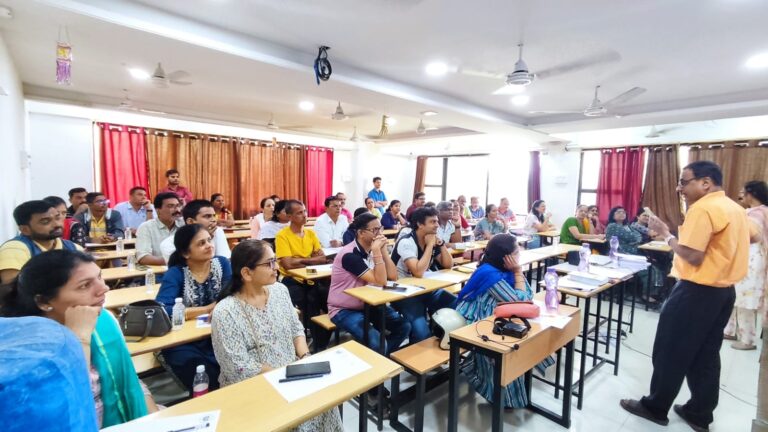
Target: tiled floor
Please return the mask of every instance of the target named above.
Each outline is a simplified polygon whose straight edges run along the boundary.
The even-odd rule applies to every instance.
[[[628,397],[637,398],[647,393],[652,371],[650,355],[658,317],[657,313],[637,310],[634,332],[623,341],[619,375],[612,375],[613,368],[606,365],[593,374],[585,383],[585,398],[583,410],[577,410],[574,397],[571,431],[628,432],[648,432],[652,431],[683,432],[692,430],[673,412],[669,413],[670,424],[665,428],[629,414],[619,406],[619,400]],[[710,431],[749,431],[756,410],[759,351],[738,351],[730,348],[730,342],[725,340],[721,353],[722,366],[720,399]],[[490,431],[490,405],[463,382],[460,387],[459,431]],[[446,383],[428,393],[426,397],[429,402],[425,409],[425,431],[444,432],[447,428],[448,383]],[[526,410],[515,410],[504,414],[505,430],[523,429],[527,432],[565,430],[558,425]],[[534,380],[533,398],[540,404],[559,412],[559,401],[552,397],[551,388]],[[347,403],[344,408],[346,430],[358,430],[358,412],[355,405]],[[413,416],[412,405],[408,405],[400,412],[400,421],[412,428]],[[684,385],[675,403],[684,403],[689,395],[688,388]],[[375,424],[369,421],[369,431],[375,431]],[[411,381],[405,378],[403,386],[408,386]],[[392,430],[386,421],[384,431]]]

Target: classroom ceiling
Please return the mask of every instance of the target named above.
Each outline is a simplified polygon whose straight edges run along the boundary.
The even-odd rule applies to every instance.
[[[0,27],[30,96],[71,100],[98,106],[117,106],[127,89],[135,107],[185,116],[265,126],[272,114],[280,128],[347,139],[356,125],[361,135],[377,136],[383,113],[398,119],[389,129],[391,138],[414,138],[421,111],[434,110],[440,115],[424,118],[429,137],[483,133],[500,133],[543,143],[553,138],[547,134],[698,121],[768,113],[768,69],[753,70],[743,66],[750,56],[768,52],[764,23],[768,21],[768,8],[762,0],[564,1],[549,0],[468,2],[455,0],[338,0],[332,3],[304,0],[187,0],[183,1],[155,0],[46,0],[42,1],[0,0],[15,12],[13,20],[0,20]],[[425,64],[439,60],[454,68],[501,72],[512,72],[520,40],[525,43],[523,57],[532,72],[548,71],[594,58],[610,59],[598,64],[536,80],[523,92],[530,100],[526,106],[513,106],[509,96],[492,95],[504,80],[452,73],[436,78],[423,73]],[[595,85],[600,85],[603,102],[636,86],[648,90],[602,117],[588,119],[581,114],[537,114],[530,111],[581,110],[591,101]],[[66,24],[74,50],[73,87],[59,87],[53,81],[54,46],[60,25]],[[193,85],[158,89],[129,77],[127,65],[152,71],[159,60],[168,73],[179,68],[190,72]],[[331,46],[329,56],[335,69],[330,81],[315,85],[311,64],[320,44]],[[329,118],[339,100],[351,118],[340,122]],[[315,111],[306,114],[297,108],[302,99],[315,102]]]

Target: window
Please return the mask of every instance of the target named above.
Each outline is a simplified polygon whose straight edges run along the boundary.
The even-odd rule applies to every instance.
[[[596,205],[597,191],[599,178],[601,158],[601,152],[598,150],[583,151],[581,157],[581,161],[578,204],[591,205]]]
[[[427,201],[438,202],[457,198],[460,195],[464,195],[469,203],[470,197],[477,196],[484,207],[488,199],[489,177],[489,155],[462,155],[460,156],[434,156],[427,159],[424,190]]]
[[[438,202],[444,200],[446,179],[445,178],[446,158],[440,157],[431,157],[427,159],[425,178],[425,184],[424,191],[426,195],[426,200],[429,201]]]

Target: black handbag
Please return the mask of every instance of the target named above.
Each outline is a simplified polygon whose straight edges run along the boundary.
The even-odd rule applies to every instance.
[[[140,342],[148,336],[156,337],[165,335],[170,331],[172,327],[170,318],[161,304],[154,300],[143,300],[123,306],[120,310],[119,323],[122,332],[124,336],[138,336],[138,339],[130,340],[126,338],[126,342]]]

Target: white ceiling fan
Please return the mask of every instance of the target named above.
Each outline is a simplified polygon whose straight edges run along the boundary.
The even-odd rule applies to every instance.
[[[669,127],[661,129],[656,128],[656,126],[652,124],[651,128],[648,133],[645,137],[648,138],[658,138],[670,131],[675,130],[681,128],[679,127]]]
[[[187,71],[179,70],[167,74],[159,62],[151,77],[152,84],[157,88],[168,88],[171,84],[184,86],[193,84],[192,82],[187,80],[192,76]]]
[[[436,127],[430,126],[426,126],[423,121],[421,118],[417,127],[416,132],[419,135],[426,135],[428,131],[434,130],[438,130],[438,128]]]
[[[543,111],[529,111],[530,114],[563,114],[580,113],[588,117],[598,117],[608,114],[614,107],[625,103],[646,92],[646,88],[635,87],[605,102],[601,102],[598,95],[600,85],[595,87],[594,97],[591,103],[583,110],[578,111],[574,110],[558,111],[551,111],[547,110]]]
[[[617,52],[612,50],[587,57],[534,73],[530,71],[527,64],[523,58],[523,43],[518,44],[519,52],[519,56],[512,72],[508,73],[501,73],[477,70],[469,68],[458,68],[456,72],[466,75],[499,80],[504,80],[505,85],[494,91],[492,94],[497,95],[505,95],[519,93],[522,87],[529,85],[535,80],[539,80],[607,63],[614,62],[621,60],[621,55]]]
[[[124,97],[122,101],[117,105],[117,109],[124,111],[132,111],[146,113],[148,114],[165,115],[166,113],[162,111],[151,110],[140,108],[135,105],[130,97],[129,93],[127,89],[123,89]]]

